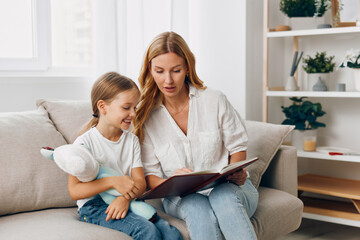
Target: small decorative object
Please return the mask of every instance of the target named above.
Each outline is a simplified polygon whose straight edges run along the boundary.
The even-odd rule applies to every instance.
[[[280,0],[280,10],[286,15],[290,18],[290,26],[293,30],[308,29],[315,28],[319,24],[324,23],[324,19],[320,17],[322,17],[326,11],[330,8],[331,4],[331,0]]]
[[[318,25],[317,26],[318,29],[328,28],[332,28],[331,24],[320,24]]]
[[[288,31],[292,29],[287,25],[279,25],[275,27],[275,31]]]
[[[345,83],[337,83],[336,86],[336,91],[343,92],[347,91],[346,90],[346,86]]]
[[[331,5],[332,11],[333,27],[349,27],[356,26],[356,22],[360,15],[359,11],[360,3],[358,0],[332,0],[332,7]]]
[[[316,83],[312,88],[313,91],[327,91],[327,87],[321,79],[321,77],[319,77],[317,82]]]
[[[316,130],[312,130],[304,131],[303,142],[303,150],[306,151],[316,151],[316,148],[317,130],[315,129]]]
[[[294,54],[293,60],[291,68],[290,76],[288,78],[287,82],[285,86],[285,90],[288,91],[294,91],[298,90],[298,86],[297,86],[295,77],[294,76],[298,66],[303,54],[303,52],[301,52],[299,58],[298,57],[298,52],[297,50]]]
[[[330,81],[329,80],[329,73],[334,71],[335,63],[333,62],[334,56],[327,57],[325,51],[323,52],[317,52],[314,57],[309,56],[308,54],[307,58],[303,58],[303,68],[308,75],[308,80],[306,89],[310,91],[311,90],[313,90],[313,86],[318,83],[318,80],[320,76],[322,80],[326,87],[326,82]]]
[[[345,56],[343,60],[340,65],[340,67],[347,67],[353,69],[354,77],[355,89],[358,91],[360,91],[360,50],[356,50],[352,49],[348,51],[347,51]]]
[[[295,125],[295,130],[292,136],[293,137],[292,142],[293,146],[295,146],[299,149],[304,149],[305,146],[304,137],[306,135],[316,136],[316,131],[309,132],[307,131],[315,130],[320,127],[326,127],[326,124],[317,121],[317,118],[323,116],[326,112],[323,111],[320,103],[314,103],[310,101],[302,101],[307,97],[296,98],[298,97],[293,97],[289,99],[294,102],[291,105],[287,107],[282,106],[282,111],[285,115],[286,119],[281,124],[288,125]],[[311,149],[310,145],[317,145],[313,143],[307,142],[306,145],[307,149]],[[311,139],[306,141],[314,141],[314,138]]]

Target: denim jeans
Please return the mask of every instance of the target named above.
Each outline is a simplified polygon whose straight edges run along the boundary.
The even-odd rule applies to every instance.
[[[188,227],[190,233],[191,239],[200,240],[222,239],[221,232],[227,240],[237,240],[242,239],[246,240],[257,239],[257,238],[249,218],[255,213],[258,202],[258,193],[256,189],[252,184],[248,178],[243,186],[239,186],[232,183],[224,183],[214,187],[209,196],[196,193],[188,195],[182,198],[178,197],[173,197],[164,199],[163,203],[166,213],[184,220]]]
[[[106,221],[106,216],[105,212],[108,206],[101,198],[96,198],[85,203],[84,206],[79,209],[80,220],[85,222],[94,224],[106,227],[120,231],[130,236],[136,240],[159,240],[163,239],[168,240],[177,240],[182,239],[180,233],[176,228],[172,226],[166,221],[158,216],[154,224],[143,217],[138,215],[134,213],[129,210],[125,218],[117,220],[117,219]]]

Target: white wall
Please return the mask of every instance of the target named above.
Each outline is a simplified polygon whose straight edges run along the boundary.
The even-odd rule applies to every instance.
[[[0,91],[1,95],[0,112],[30,110],[35,108],[35,99],[42,98],[81,99],[89,99],[90,89],[95,78],[105,71],[116,70],[136,80],[139,72],[144,52],[151,39],[160,32],[172,30],[181,34],[188,43],[196,58],[198,74],[208,87],[219,89],[224,92],[237,110],[245,119],[261,120],[261,73],[257,67],[261,65],[262,17],[261,1],[215,0],[199,0],[195,1],[185,0],[154,0],[150,1],[138,0],[109,0],[105,1],[93,0],[94,6],[94,20],[93,24],[94,36],[94,52],[95,62],[92,73],[85,77],[41,77],[31,74],[32,77],[15,77],[0,77]],[[15,95],[12,106],[7,103],[6,99],[12,99]],[[126,14],[127,10],[135,10],[136,14]]]

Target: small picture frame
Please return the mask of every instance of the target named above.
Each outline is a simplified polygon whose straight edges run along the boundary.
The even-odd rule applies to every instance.
[[[332,12],[333,27],[349,27],[356,26],[356,21],[360,21],[360,1],[356,0],[332,0],[332,6],[331,4]]]

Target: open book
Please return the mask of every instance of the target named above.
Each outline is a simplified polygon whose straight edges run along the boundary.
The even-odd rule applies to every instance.
[[[156,187],[147,191],[143,195],[138,198],[140,200],[169,197],[174,196],[179,196],[183,197],[191,193],[213,187],[217,184],[219,184],[226,181],[226,176],[238,171],[259,159],[257,157],[251,159],[240,161],[226,166],[219,171],[217,170],[210,170],[195,172],[179,175],[175,175],[169,178],[165,181]]]

